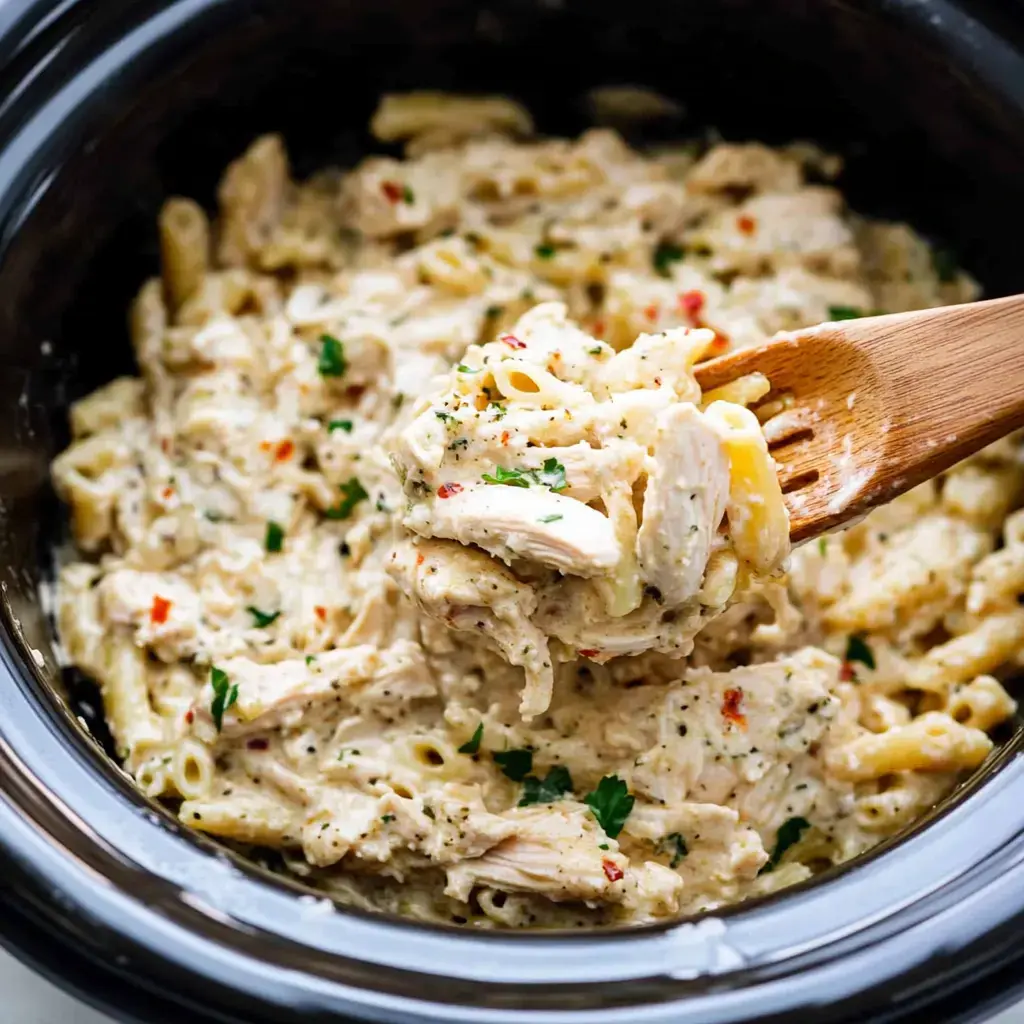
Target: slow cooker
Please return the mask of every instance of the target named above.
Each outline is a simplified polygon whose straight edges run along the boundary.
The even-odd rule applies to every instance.
[[[712,124],[728,138],[814,139],[847,155],[843,187],[858,210],[908,219],[935,239],[951,243],[991,296],[1024,290],[1024,11],[1015,4],[935,0],[470,0],[3,0],[0,14],[0,675],[0,942],[48,977],[121,1020],[153,1022],[500,1021],[844,1022],[977,1019],[1018,997],[1024,981],[1024,729],[1008,730],[986,764],[913,829],[849,864],[779,895],[670,925],[587,934],[500,934],[424,926],[336,906],[183,829],[171,815],[138,793],[108,754],[98,702],[59,669],[42,583],[59,517],[48,483],[48,461],[63,442],[67,403],[131,365],[123,312],[139,281],[156,267],[155,213],[162,198],[174,192],[210,202],[218,171],[261,131],[283,130],[300,175],[328,162],[352,163],[371,144],[363,128],[381,91],[432,88],[510,93],[528,103],[545,132],[573,132],[583,126],[579,97],[593,85],[642,82],[685,103],[691,132]]]

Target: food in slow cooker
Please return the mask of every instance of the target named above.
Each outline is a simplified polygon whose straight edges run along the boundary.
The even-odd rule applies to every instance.
[[[843,532],[788,553],[783,510],[758,425],[782,407],[756,375],[720,395],[701,395],[691,375],[694,360],[823,320],[970,300],[976,285],[906,226],[854,216],[830,183],[838,162],[813,147],[722,143],[633,150],[612,130],[590,130],[577,140],[533,139],[530,116],[513,102],[424,95],[387,97],[372,122],[378,139],[405,142],[405,159],[381,156],[295,184],[280,137],[261,137],[224,175],[215,223],[190,199],[170,198],[161,212],[162,276],[143,285],[130,318],[140,377],[117,379],[72,407],[73,442],[52,466],[82,557],[60,571],[59,631],[72,662],[98,682],[120,757],[145,793],[171,801],[183,823],[240,845],[279,849],[293,873],[343,900],[427,919],[482,926],[580,926],[646,922],[719,906],[791,884],[859,853],[918,818],[990,751],[988,732],[1016,710],[1002,683],[1024,642],[1024,522],[1020,442],[1009,438]]]

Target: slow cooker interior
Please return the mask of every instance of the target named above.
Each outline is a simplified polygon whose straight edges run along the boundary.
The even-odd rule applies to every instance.
[[[293,0],[287,4],[192,3],[198,13],[189,30],[151,48],[126,83],[114,78],[34,156],[22,173],[20,206],[6,211],[0,314],[0,395],[0,546],[7,626],[23,646],[43,652],[39,681],[65,709],[69,698],[102,738],[94,700],[83,705],[60,678],[37,583],[48,569],[61,518],[47,484],[48,461],[64,442],[67,402],[131,367],[124,310],[141,281],[156,269],[155,215],[162,198],[177,192],[211,205],[219,171],[259,132],[281,130],[299,175],[328,163],[350,164],[371,146],[364,126],[381,91],[426,87],[510,93],[525,101],[546,133],[573,133],[585,125],[579,98],[591,85],[644,83],[684,102],[689,113],[682,135],[713,126],[728,138],[813,139],[848,156],[843,186],[856,209],[899,217],[952,247],[991,295],[1020,290],[1018,213],[1024,206],[1024,112],[986,87],[981,75],[999,75],[998,66],[969,71],[970,45],[953,60],[947,48],[961,45],[924,21],[911,23],[902,6],[831,0],[805,7],[797,20],[786,0],[634,0],[629,5],[562,0],[502,0],[485,8],[469,0],[359,4]],[[64,60],[82,59],[112,33],[143,25],[155,11],[183,4],[113,4],[85,22]],[[66,714],[61,728],[76,728]]]

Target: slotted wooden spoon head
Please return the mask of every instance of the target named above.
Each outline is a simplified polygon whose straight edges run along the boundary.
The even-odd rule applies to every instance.
[[[790,534],[793,542],[800,542],[849,520],[872,505],[873,484],[885,454],[888,425],[882,405],[876,365],[867,353],[848,341],[844,329],[835,324],[827,324],[783,335],[763,345],[739,351],[697,366],[696,377],[704,392],[756,371],[769,379],[772,391],[752,409],[761,418],[770,452],[776,463],[790,518]]]
[[[753,409],[760,417],[790,511],[791,538],[795,543],[840,526],[930,478],[1024,424],[1024,296],[1012,296],[979,302],[825,324],[781,335],[760,346],[746,349],[698,366],[695,375],[704,392],[756,371],[768,377],[773,391]]]

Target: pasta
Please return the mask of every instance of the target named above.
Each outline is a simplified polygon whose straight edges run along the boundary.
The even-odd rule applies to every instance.
[[[974,298],[975,283],[944,265],[909,227],[855,217],[827,180],[839,163],[812,147],[721,143],[637,152],[607,128],[571,140],[534,138],[530,115],[511,100],[426,94],[386,97],[372,122],[379,139],[405,144],[405,158],[379,157],[295,183],[279,136],[260,138],[224,174],[215,220],[189,199],[170,198],[160,215],[161,278],[144,283],[129,317],[139,376],[115,380],[71,408],[72,442],[51,467],[80,553],[58,576],[57,626],[71,662],[98,682],[119,758],[147,795],[170,800],[185,824],[248,850],[271,847],[303,882],[355,905],[479,927],[596,926],[662,920],[771,892],[855,856],[920,816],[988,755],[991,731],[1017,711],[1007,687],[1024,643],[1024,466],[1019,439],[1010,437],[847,530],[790,552],[786,509],[768,448],[791,412],[760,373],[702,396],[693,374],[696,362],[800,326],[877,309],[896,311]],[[607,121],[672,114],[657,98],[601,93],[592,106]]]

